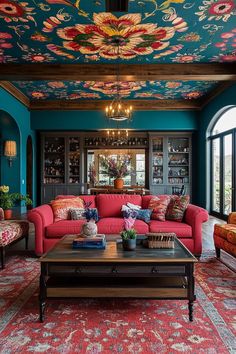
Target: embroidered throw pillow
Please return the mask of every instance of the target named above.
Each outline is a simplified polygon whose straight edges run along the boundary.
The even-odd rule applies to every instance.
[[[140,209],[139,211],[138,209],[138,213],[136,217],[136,218],[144,221],[147,223],[149,222],[151,217],[152,211],[151,209]]]
[[[71,220],[80,220],[85,219],[85,218],[84,214],[85,210],[84,208],[71,208],[70,211]]]
[[[149,203],[148,208],[152,210],[151,219],[162,221],[165,221],[165,216],[169,202],[170,202],[170,196],[168,195],[160,195],[152,198]]]
[[[56,222],[62,220],[68,220],[70,217],[70,209],[75,208],[84,208],[84,204],[82,199],[78,197],[74,197],[76,198],[60,199],[59,199],[51,201],[51,205],[53,210],[54,216],[54,221]]]
[[[166,219],[175,221],[180,222],[183,220],[184,214],[185,211],[189,203],[190,199],[189,195],[180,196],[174,195],[172,195],[171,198],[170,202],[167,209],[166,215]]]

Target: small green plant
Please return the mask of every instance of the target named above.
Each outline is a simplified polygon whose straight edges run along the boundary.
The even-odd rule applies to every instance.
[[[1,187],[0,185],[0,206],[3,210],[7,210],[12,208],[17,202],[24,202],[26,206],[27,205],[31,205],[32,204],[32,200],[30,199],[28,195],[25,196],[19,193],[9,193],[9,186],[2,185]]]
[[[133,229],[124,230],[120,233],[122,240],[135,239],[137,235],[136,230],[132,228]]]

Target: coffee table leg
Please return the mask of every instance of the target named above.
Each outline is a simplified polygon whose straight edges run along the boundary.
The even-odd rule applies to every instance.
[[[196,299],[196,297],[194,293],[195,283],[194,275],[193,275],[194,270],[194,266],[193,264],[189,264],[188,267],[188,297],[189,301],[188,303],[189,317],[189,321],[193,322],[193,303]]]
[[[44,314],[46,303],[46,269],[45,264],[41,263],[41,268],[40,283],[39,300],[39,312],[40,322],[43,322],[44,320]]]

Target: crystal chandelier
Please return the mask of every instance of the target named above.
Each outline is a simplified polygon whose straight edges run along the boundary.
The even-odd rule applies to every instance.
[[[131,105],[127,105],[123,102],[122,101],[120,93],[120,77],[119,62],[117,63],[116,72],[116,95],[110,104],[105,108],[106,116],[109,119],[113,120],[117,122],[121,122],[127,120],[131,120],[133,111]],[[114,41],[117,45],[117,58],[119,59],[120,54],[119,51],[119,38],[118,38]]]

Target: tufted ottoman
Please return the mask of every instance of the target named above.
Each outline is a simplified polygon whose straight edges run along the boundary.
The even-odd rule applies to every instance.
[[[216,255],[219,259],[220,255],[220,251],[221,249],[235,257],[236,257],[236,212],[229,214],[227,224],[215,224],[214,227],[214,236],[213,234],[216,253]]]
[[[5,251],[5,247],[22,239],[25,238],[25,240],[26,250],[28,247],[28,238],[29,224],[27,221],[15,220],[3,220],[5,221],[0,221],[0,245],[1,265],[3,269],[4,267]]]

